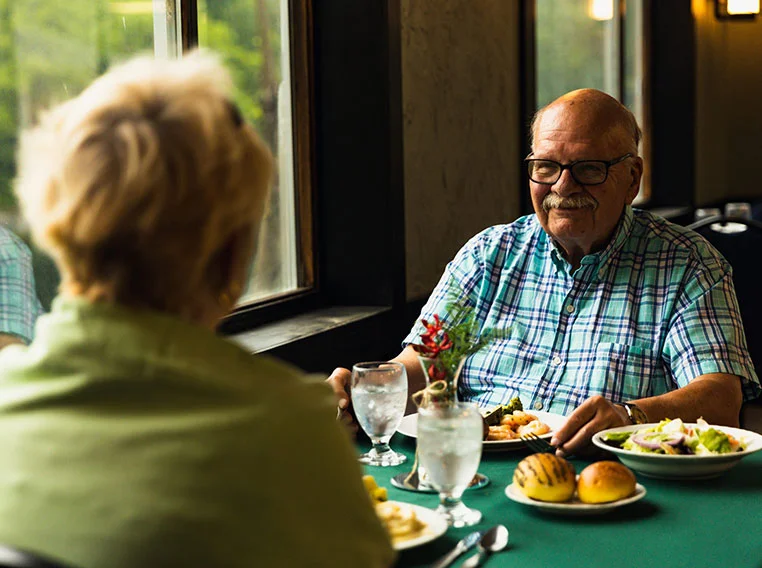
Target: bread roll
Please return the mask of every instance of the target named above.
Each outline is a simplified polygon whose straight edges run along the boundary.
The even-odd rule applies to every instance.
[[[636,478],[632,471],[620,463],[613,461],[601,461],[592,464],[585,468],[580,474],[577,486],[579,500],[586,503],[603,503],[615,501],[632,495],[636,488]]]
[[[549,502],[559,502],[568,501],[573,495],[576,487],[575,478],[575,471],[572,465],[564,459],[548,453],[532,454],[520,462],[514,472],[513,481],[526,496],[537,500]]]

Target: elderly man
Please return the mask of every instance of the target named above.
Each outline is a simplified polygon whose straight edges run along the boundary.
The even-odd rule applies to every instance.
[[[489,228],[471,239],[454,258],[424,308],[421,317],[446,316],[446,304],[453,300],[472,309],[480,331],[497,331],[496,339],[468,358],[461,376],[461,397],[487,407],[503,403],[518,394],[527,408],[569,415],[566,425],[556,432],[552,441],[561,454],[584,452],[593,434],[606,428],[672,417],[692,421],[702,416],[711,423],[737,425],[742,400],[759,394],[759,382],[748,353],[728,263],[701,237],[649,213],[631,209],[643,173],[643,160],[636,154],[641,133],[633,115],[615,99],[599,91],[586,89],[567,93],[538,112],[532,126],[532,155],[526,160],[535,215],[523,217],[510,224]],[[407,365],[412,393],[425,381],[412,346],[423,330],[419,322],[402,343],[406,346],[397,359]],[[349,407],[343,387],[349,373],[338,368],[329,379],[340,396],[340,408]]]

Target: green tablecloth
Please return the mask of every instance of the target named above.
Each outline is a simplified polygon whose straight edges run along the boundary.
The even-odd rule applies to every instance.
[[[505,566],[524,568],[575,567],[692,568],[716,567],[729,568],[762,568],[762,451],[747,457],[720,478],[702,481],[669,481],[652,479],[638,475],[638,481],[647,488],[647,495],[640,501],[601,515],[571,517],[550,515],[511,501],[504,494],[505,488],[511,481],[515,465],[528,454],[526,450],[517,452],[484,452],[479,470],[492,480],[486,488],[466,491],[463,502],[483,512],[482,522],[474,528],[450,529],[439,539],[416,548],[401,552],[397,567],[428,566],[449,550],[468,532],[501,523],[510,530],[510,547],[489,559],[488,566],[494,568]],[[392,448],[407,454],[409,461],[398,467],[367,467],[365,471],[375,477],[380,486],[388,487],[390,499],[435,508],[439,502],[436,495],[410,492],[394,488],[390,482],[391,477],[410,468],[415,450],[415,441],[398,434],[392,440]],[[588,462],[573,460],[578,473]],[[460,567],[465,557],[454,564]]]

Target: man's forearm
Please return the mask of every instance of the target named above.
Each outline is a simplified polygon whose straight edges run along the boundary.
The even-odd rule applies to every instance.
[[[739,415],[743,399],[740,378],[734,375],[716,373],[697,377],[686,386],[658,396],[633,401],[646,413],[650,422],[657,422],[666,418],[680,418],[686,422],[695,422],[700,416],[709,423],[737,427],[739,423]]]
[[[0,349],[2,349],[9,345],[15,344],[24,345],[26,344],[20,337],[13,335],[4,333],[0,333]]]
[[[406,414],[410,414],[417,411],[417,407],[409,396],[425,388],[426,384],[425,376],[416,352],[412,347],[408,346],[396,357],[392,360],[403,363],[406,369],[408,380],[408,391],[409,395],[406,410]]]

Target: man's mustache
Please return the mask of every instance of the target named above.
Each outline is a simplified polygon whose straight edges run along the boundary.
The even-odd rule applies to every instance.
[[[547,212],[554,208],[561,209],[588,209],[595,210],[598,206],[598,202],[590,195],[585,193],[566,197],[562,197],[557,194],[550,192],[544,198],[542,202],[542,209]]]

